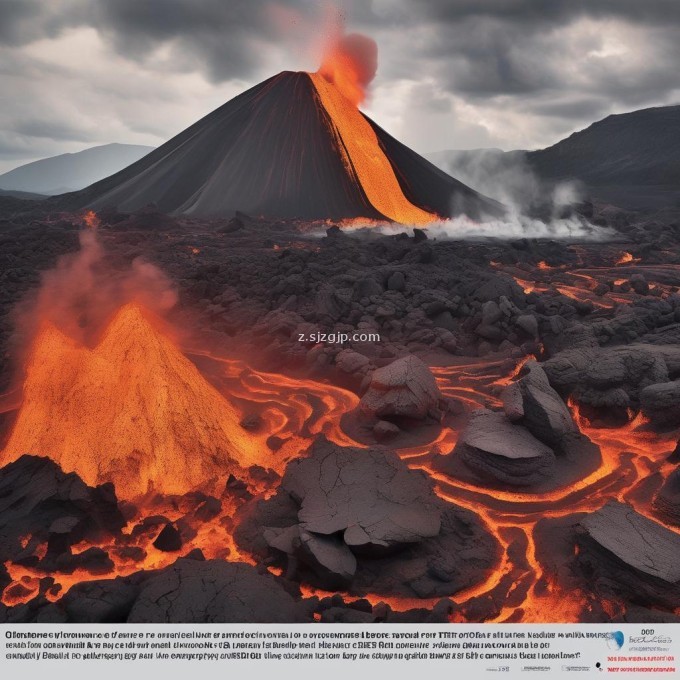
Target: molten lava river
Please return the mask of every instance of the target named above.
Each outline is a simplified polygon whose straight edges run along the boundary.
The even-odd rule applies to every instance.
[[[93,573],[80,568],[70,573],[50,573],[53,584],[45,593],[49,599],[58,600],[73,584],[167,566],[177,559],[178,553],[160,551],[152,545],[160,530],[152,518],[162,516],[174,522],[190,513],[201,491],[208,493],[225,480],[247,480],[247,493],[271,496],[287,462],[301,455],[319,433],[340,445],[365,446],[343,432],[340,418],[357,407],[358,397],[352,392],[324,383],[253,370],[243,363],[208,352],[181,351],[156,319],[135,303],[121,307],[93,348],[80,345],[49,324],[40,329],[28,359],[22,397],[15,393],[6,396],[4,410],[19,409],[1,457],[3,466],[28,451],[52,457],[66,472],[76,472],[90,486],[112,481],[127,513],[128,525],[114,542],[101,541],[115,567]],[[439,497],[475,512],[501,546],[499,563],[475,585],[450,598],[458,604],[486,595],[506,604],[494,621],[569,622],[583,620],[595,595],[564,586],[542,562],[535,529],[538,520],[597,510],[612,498],[626,502],[658,522],[651,512],[652,498],[671,470],[665,459],[675,443],[669,438],[647,432],[639,416],[619,429],[594,428],[572,407],[578,425],[602,450],[602,463],[596,470],[568,486],[544,493],[489,490],[436,472],[431,465],[433,452],[449,452],[457,440],[456,426],[443,425],[432,442],[397,450],[410,467],[427,472]],[[498,405],[498,391],[519,373],[523,361],[509,368],[506,360],[477,361],[432,369],[443,394],[456,399],[467,410]],[[214,515],[196,518],[180,555],[199,547],[207,558],[255,563],[254,557],[237,548],[233,539],[234,515],[240,501],[237,494]],[[46,573],[7,561],[6,568],[13,583],[4,590],[3,601],[8,606],[28,601],[37,594]],[[395,611],[433,606],[436,600],[367,596],[371,602],[387,602]],[[25,535],[22,544],[40,558],[48,547]],[[620,604],[599,599],[598,605],[614,616]],[[92,542],[71,546],[72,555],[93,547]],[[326,593],[302,585],[303,597]],[[346,601],[357,599],[345,592]]]

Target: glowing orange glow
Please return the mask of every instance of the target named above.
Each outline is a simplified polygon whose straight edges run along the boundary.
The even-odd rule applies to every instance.
[[[624,252],[617,260],[614,265],[620,265],[632,262],[634,261],[633,255],[632,254],[628,252]]]
[[[83,223],[86,227],[90,229],[95,229],[99,227],[100,221],[97,215],[94,211],[90,210],[85,212],[82,218]]]
[[[406,224],[426,224],[436,220],[437,216],[414,205],[405,197],[390,162],[381,148],[375,131],[356,107],[355,103],[345,97],[342,92],[319,73],[310,73],[309,75],[324,108],[330,117],[333,125],[332,133],[343,158],[344,163],[349,173],[356,178],[371,205],[379,212],[395,222]]]
[[[156,329],[137,305],[128,304],[119,311],[94,349],[79,345],[50,324],[45,324],[35,340],[27,369],[22,406],[2,457],[4,465],[27,452],[50,456],[67,472],[76,471],[90,486],[113,480],[119,494],[129,498],[153,490],[168,493],[183,493],[218,475],[239,471],[239,466],[266,462],[239,425],[240,415],[200,374],[193,364],[184,357],[171,340]]]
[[[366,98],[368,85],[374,77],[377,67],[377,47],[374,41],[367,37],[359,34],[340,35],[339,29],[337,34],[332,38],[327,46],[321,65],[317,72],[327,81],[335,86],[340,93],[356,107],[363,103]]]

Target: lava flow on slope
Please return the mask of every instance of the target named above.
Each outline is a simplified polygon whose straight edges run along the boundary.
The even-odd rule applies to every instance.
[[[355,51],[341,49],[334,43],[317,72],[282,72],[242,93],[127,168],[76,193],[53,199],[55,203],[71,209],[116,207],[122,211],[134,211],[152,203],[168,214],[230,218],[236,211],[258,216],[304,220],[366,220],[420,225],[466,213],[472,220],[498,216],[504,211],[497,202],[484,197],[442,171],[385,132],[359,110],[366,87],[375,72],[375,65],[367,69]]]

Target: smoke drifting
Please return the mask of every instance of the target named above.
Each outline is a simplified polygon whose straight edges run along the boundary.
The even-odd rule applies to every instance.
[[[511,212],[503,219],[495,218],[487,221],[479,222],[472,220],[465,216],[435,222],[427,226],[428,235],[432,238],[455,239],[493,238],[500,239],[535,238],[550,238],[604,241],[610,239],[614,234],[610,230],[593,225],[584,218],[578,215],[562,218],[554,218],[546,221]],[[405,228],[399,224],[377,227],[382,233],[391,234],[403,232]]]
[[[55,268],[43,274],[42,283],[36,295],[26,301],[18,310],[17,326],[24,339],[34,337],[39,327],[45,323],[51,323],[68,336],[81,343],[92,344],[97,335],[120,307],[128,302],[135,302],[161,316],[175,305],[178,298],[177,293],[169,279],[154,265],[138,257],[127,267],[117,269],[107,259],[106,253],[99,241],[97,233],[98,221],[93,212],[84,214],[83,222],[87,227],[79,233],[80,250],[61,257]]]
[[[606,240],[613,235],[610,230],[593,225],[575,209],[583,202],[582,188],[577,181],[547,182],[537,176],[527,162],[524,152],[504,152],[497,149],[481,149],[468,151],[446,151],[432,154],[428,157],[433,163],[475,190],[500,202],[508,209],[503,219],[491,218],[480,223],[463,216],[429,225],[429,232],[434,236],[453,238],[495,237],[500,238],[552,238]]]
[[[504,152],[497,149],[478,149],[466,151],[447,151],[431,154],[428,158],[439,167],[480,192],[503,203],[515,212],[534,217],[549,218],[572,205],[579,203],[582,199],[581,187],[574,181],[554,183],[547,182],[538,177],[528,163],[524,152],[520,151]]]
[[[323,56],[323,60],[318,73],[340,90],[344,96],[357,106],[365,102],[368,87],[376,75],[377,69],[377,45],[374,40],[366,36],[356,33],[344,35],[338,32],[330,41]]]
[[[269,3],[265,6],[264,13],[272,29],[287,49],[313,64],[320,64],[317,73],[336,86],[349,101],[358,106],[366,100],[369,86],[376,74],[378,65],[378,51],[376,42],[368,36],[357,33],[346,33],[344,13],[332,3],[325,3],[311,11],[305,12],[280,3]]]

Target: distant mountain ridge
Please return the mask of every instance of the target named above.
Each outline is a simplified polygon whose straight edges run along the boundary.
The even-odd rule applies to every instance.
[[[22,192],[46,195],[52,195],[79,190],[130,165],[154,150],[154,147],[139,145],[113,143],[94,147],[75,153],[62,154],[26,164],[0,175],[0,190],[7,192]]]
[[[628,113],[611,115],[543,150],[528,152],[527,157],[532,167],[540,176],[553,179],[579,178],[589,186],[624,185],[680,185],[680,105],[644,109]]]
[[[533,175],[537,181],[553,183],[565,181],[573,181],[583,186],[588,197],[630,209],[648,209],[680,205],[680,105],[644,109],[628,113],[611,115],[545,149],[534,151],[514,151],[504,152],[498,149],[479,149],[464,151],[446,151],[430,154],[428,158],[447,172],[454,173],[462,181],[494,198],[503,200],[493,189],[499,175],[509,176],[518,172],[526,176]]]

